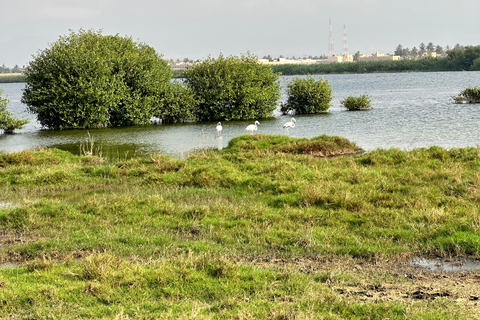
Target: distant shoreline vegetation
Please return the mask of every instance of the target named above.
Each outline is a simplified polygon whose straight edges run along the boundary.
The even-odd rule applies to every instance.
[[[416,60],[380,61],[365,61],[323,64],[310,64],[306,65],[292,64],[276,65],[272,66],[273,71],[286,75],[327,74],[351,74],[374,73],[389,73],[412,72],[429,72],[452,71],[480,71],[480,45],[477,59],[470,62],[456,61],[450,58],[424,58]]]
[[[272,65],[272,71],[283,75],[346,74],[377,73],[416,72],[462,71],[480,71],[480,45],[455,48],[446,52],[446,57],[426,57],[414,59],[405,58],[401,60],[391,61],[392,60],[378,61],[360,61],[336,63],[296,64],[290,64]],[[19,82],[25,82],[25,75],[18,73],[1,73],[2,69],[11,72],[8,68],[0,68],[0,83]],[[184,69],[172,68],[172,74],[173,78],[183,78]]]
[[[25,76],[24,74],[4,74],[0,73],[0,83],[18,83],[25,82],[26,77]]]

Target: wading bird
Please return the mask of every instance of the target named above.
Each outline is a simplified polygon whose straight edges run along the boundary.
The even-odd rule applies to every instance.
[[[292,118],[290,122],[286,122],[283,126],[284,129],[285,127],[285,133],[288,133],[288,131],[290,128],[294,128],[296,123],[296,119],[294,118]]]
[[[261,124],[257,121],[255,121],[255,122],[252,126],[252,124],[247,126],[245,130],[251,132],[252,135],[253,133],[253,131],[257,131],[258,128],[259,127],[257,126]]]
[[[216,124],[217,135],[221,135],[223,128],[221,124],[221,122],[218,122],[217,126]]]

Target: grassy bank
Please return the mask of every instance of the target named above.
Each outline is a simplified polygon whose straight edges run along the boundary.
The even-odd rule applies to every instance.
[[[5,74],[0,73],[0,83],[10,83],[25,82],[26,77],[22,74],[17,73]]]
[[[55,318],[67,314],[72,318],[261,319],[386,319],[469,319],[480,310],[475,300],[477,273],[451,274],[447,277],[413,268],[406,262],[413,256],[433,255],[447,257],[461,255],[480,256],[480,239],[478,211],[480,176],[480,148],[446,149],[435,147],[405,152],[395,149],[362,153],[360,148],[341,138],[324,136],[309,140],[277,136],[254,135],[235,138],[225,150],[200,151],[182,161],[162,155],[113,162],[94,156],[76,156],[54,149],[0,155],[0,258],[4,263],[0,269],[0,315],[14,318]]]

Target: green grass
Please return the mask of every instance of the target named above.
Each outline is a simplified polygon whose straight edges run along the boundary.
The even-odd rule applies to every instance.
[[[233,139],[226,149],[199,151],[183,161],[162,155],[111,162],[95,156],[76,156],[54,149],[48,149],[0,155],[0,202],[9,204],[0,206],[0,261],[20,263],[17,268],[0,268],[0,314],[5,317],[34,318],[57,318],[68,313],[71,318],[172,318],[301,319],[305,318],[350,319],[462,318],[466,314],[460,305],[449,301],[415,304],[399,300],[368,302],[345,299],[331,286],[358,286],[372,276],[352,269],[325,270],[318,261],[362,261],[366,263],[431,254],[439,256],[480,255],[480,222],[478,215],[480,176],[480,148],[445,149],[437,147],[407,151],[392,149],[363,153],[359,147],[340,137],[321,136],[313,139],[296,139],[283,136],[250,135]],[[395,281],[387,271],[374,276],[374,282]],[[307,272],[297,261],[319,265]]]
[[[21,75],[6,75],[0,74],[0,83],[16,83],[25,82],[26,78],[23,74]]]

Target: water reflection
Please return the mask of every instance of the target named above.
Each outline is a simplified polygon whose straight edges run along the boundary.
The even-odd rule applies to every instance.
[[[430,258],[416,257],[409,263],[414,266],[418,266],[424,268],[429,271],[436,272],[455,272],[476,271],[480,270],[480,261],[467,257],[451,259]]]

